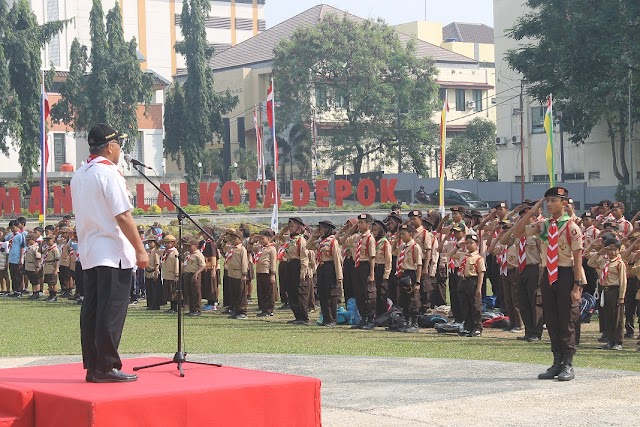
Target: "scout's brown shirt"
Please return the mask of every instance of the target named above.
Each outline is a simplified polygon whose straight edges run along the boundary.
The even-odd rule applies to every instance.
[[[225,273],[230,277],[236,279],[242,279],[247,273],[249,267],[248,254],[246,249],[241,242],[239,244],[228,250],[233,251],[229,258],[225,258]]]
[[[60,257],[60,251],[56,246],[51,249],[43,248],[42,255],[43,269],[44,275],[51,274],[58,274],[58,264]]]
[[[433,241],[433,234],[427,230],[421,225],[413,234],[414,241],[422,248],[423,254],[427,252],[428,250],[432,249]]]
[[[621,260],[619,256],[610,261],[605,256],[595,255],[588,260],[588,265],[596,269],[600,278],[599,282],[602,287],[609,287],[618,286],[620,287],[619,294],[619,298],[624,298],[627,286],[627,268],[625,263]],[[608,262],[607,276],[603,282],[602,278],[602,271]]]
[[[462,239],[457,241],[455,240],[451,240],[451,238],[447,238],[444,243],[443,251],[441,257],[446,254],[446,261],[448,264],[449,258],[449,252],[453,252],[455,246],[464,247],[464,245],[460,245],[466,240]],[[455,256],[453,258],[454,264],[456,268],[460,267],[460,258]],[[459,251],[462,249],[458,249]]]
[[[276,264],[277,250],[273,244],[269,244],[264,247],[260,256],[256,263],[256,273],[264,273],[275,274],[277,269]]]
[[[383,276],[383,280],[388,280],[392,269],[392,253],[391,246],[390,242],[386,239],[381,239],[376,243],[375,260],[375,264],[385,265]]]
[[[343,265],[340,246],[337,239],[333,236],[330,236],[323,240],[319,239],[311,244],[311,249],[314,249],[316,255],[319,259],[319,266],[327,262],[333,262],[337,280],[339,281],[343,279]]]
[[[504,245],[499,243],[495,245],[495,250],[496,256],[500,254],[500,256],[507,246],[507,268],[511,269],[518,267],[518,252],[519,250],[518,245],[518,241],[509,245]]]
[[[179,265],[178,252],[177,248],[171,248],[170,250],[166,248],[161,258],[162,269],[162,279],[172,281],[178,280]],[[162,261],[163,257],[165,261]]]
[[[369,261],[375,257],[376,250],[375,247],[375,239],[369,230],[364,233],[360,234],[355,234],[351,236],[347,239],[347,246],[352,248],[351,252],[354,259],[356,255],[359,242],[361,242],[361,247],[359,260],[362,262]]]
[[[185,254],[185,260],[183,269],[183,273],[195,273],[203,267],[205,266],[205,259],[203,255],[198,248],[195,252]]]
[[[38,243],[28,247],[24,257],[25,265],[25,270],[30,272],[34,272],[40,270],[42,256],[39,250]]]
[[[61,246],[60,253],[60,261],[59,265],[62,266],[69,267],[70,263],[70,250],[69,241]]]
[[[465,278],[472,277],[477,277],[480,272],[486,272],[486,267],[484,258],[476,251],[470,254],[467,252],[463,252],[466,258],[466,262],[464,268],[463,274]]]
[[[400,246],[400,252],[406,248],[404,258],[401,263],[400,267],[402,271],[408,270],[412,270],[416,271],[418,268],[418,266],[422,266],[423,262],[422,257],[422,250],[420,246],[416,244],[413,238],[410,242],[406,243],[402,243]]]
[[[568,220],[559,230],[558,237],[558,266],[563,267],[573,267],[573,251],[582,249],[582,233],[579,226],[572,221]],[[548,242],[542,239],[541,244],[541,263],[542,267],[546,267],[546,257]],[[526,225],[526,231],[528,235],[539,235],[541,224]]]
[[[159,251],[157,246],[149,251],[149,265],[145,269],[145,277],[152,279],[158,277],[160,265],[160,258]]]

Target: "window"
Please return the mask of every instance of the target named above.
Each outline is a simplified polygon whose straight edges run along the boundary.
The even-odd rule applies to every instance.
[[[544,126],[544,117],[545,113],[544,111],[544,107],[540,106],[540,107],[531,107],[532,128],[531,133],[534,134],[545,133]]]
[[[65,133],[54,133],[54,159],[55,171],[59,171],[62,164],[66,163],[66,150]]]
[[[475,112],[479,112],[483,111],[483,91],[481,90],[474,90],[473,93],[474,100],[475,106]]]
[[[131,150],[131,155],[134,159],[144,163],[144,133],[140,130],[139,137],[132,143]]]
[[[532,181],[535,182],[549,182],[549,175],[533,175],[532,177]],[[557,179],[557,173],[556,175],[556,181]]]
[[[59,67],[61,64],[60,60],[61,54],[60,56],[61,45],[60,34],[56,33],[51,40],[48,45],[49,62],[54,66]],[[59,7],[58,0],[47,0],[47,22],[54,21],[59,19]]]
[[[584,173],[565,173],[564,176],[564,180],[584,180]]]
[[[593,172],[589,172],[589,179],[600,179],[600,173],[599,171],[595,171]]]
[[[327,94],[326,87],[322,85],[317,85],[315,89],[316,106],[320,108],[325,108],[327,105]]]
[[[456,111],[464,111],[466,110],[465,91],[464,89],[456,89]]]
[[[440,88],[439,91],[439,100],[444,101],[447,95],[447,89],[445,88]],[[439,109],[441,108],[441,104],[438,108]]]

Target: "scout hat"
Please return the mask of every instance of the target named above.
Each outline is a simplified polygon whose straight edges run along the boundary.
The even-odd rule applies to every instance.
[[[544,197],[559,197],[563,199],[568,199],[569,193],[567,189],[563,187],[551,187],[545,192]]]
[[[396,220],[400,225],[403,221],[401,216],[394,212],[391,212],[387,217],[388,220]]]
[[[416,209],[417,210],[413,210],[408,213],[409,218],[416,217],[422,217],[422,213],[421,211]]]
[[[242,231],[240,230],[233,229],[229,229],[224,233],[231,236],[233,236],[238,237],[241,241],[244,237],[244,235]]]
[[[465,240],[472,240],[476,242],[477,244],[478,240],[478,236],[474,234],[468,234],[465,236]]]
[[[613,222],[609,221],[608,221],[603,224],[603,228],[611,227],[616,228],[616,226]]]
[[[363,214],[358,215],[357,219],[366,221],[370,223],[373,222],[373,218],[370,214],[366,213],[361,213]]]
[[[412,234],[415,232],[415,228],[412,226],[408,224],[401,224],[399,228],[399,232],[405,231],[411,234]]]
[[[585,211],[581,216],[581,218],[593,218],[593,215],[591,211]]]
[[[176,242],[176,237],[170,234],[167,234],[163,239],[163,241],[168,242]]]
[[[193,237],[186,236],[188,237],[182,237],[182,245],[187,246],[193,246],[191,245],[197,246],[199,245],[199,241]]]
[[[387,227],[382,221],[376,219],[372,221],[374,222],[373,223],[378,225],[384,231],[382,232],[386,234],[388,230]]]
[[[611,246],[612,245],[618,248],[618,250],[621,246],[621,244],[617,237],[612,233],[604,233],[602,237],[602,241],[603,247]]]
[[[477,217],[481,218],[482,217],[482,213],[480,211],[476,210],[471,210],[470,213],[472,217]]]
[[[433,220],[432,222],[430,215],[429,217],[428,215],[422,218],[422,222],[423,226],[427,225],[434,226]]]
[[[530,199],[525,199],[521,204],[526,206],[533,207],[535,204],[535,202]]]
[[[123,139],[127,138],[127,135],[119,132],[114,129],[109,125],[104,123],[100,123],[93,126],[90,130],[88,136],[88,140],[89,146],[99,146],[107,143],[113,141],[119,141]]]
[[[450,208],[451,212],[459,212],[460,214],[464,214],[466,213],[466,209],[464,207],[460,206],[454,206]]]
[[[34,240],[34,242],[37,238],[37,235],[33,233],[29,233],[26,238],[26,240]]]
[[[290,220],[288,221],[292,221],[299,224],[300,225],[305,226],[305,223],[303,222],[301,218],[297,217],[292,217],[288,219]]]
[[[269,228],[268,228],[261,230],[259,233],[259,235],[265,236],[271,238],[273,238],[275,234],[273,230]]]
[[[507,204],[506,201],[499,201],[494,207],[495,209],[504,208],[506,209],[507,208]]]
[[[599,208],[600,207],[607,207],[611,206],[611,201],[607,200],[603,200],[598,203]]]
[[[616,201],[617,202],[612,203],[611,205],[611,209],[615,209],[616,208],[624,210],[625,208],[624,204],[625,203]]]
[[[327,220],[322,220],[324,221],[319,221],[318,225],[320,226],[328,229],[331,230],[335,229],[336,227],[332,222]]]
[[[528,206],[528,205],[520,209],[519,214],[521,216],[525,215],[530,209],[531,211],[532,206]]]
[[[149,242],[152,241],[157,243],[158,241],[158,240],[157,236],[153,235],[148,235],[144,240],[145,242]]]
[[[464,225],[460,224],[455,224],[451,229],[451,231],[456,232],[461,232],[465,231],[465,229]]]

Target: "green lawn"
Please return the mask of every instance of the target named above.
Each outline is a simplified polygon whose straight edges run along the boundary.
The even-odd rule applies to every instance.
[[[292,326],[285,323],[293,318],[290,311],[276,310],[276,316],[271,318],[256,318],[256,304],[249,305],[249,318],[245,320],[231,320],[219,312],[205,313],[199,318],[185,318],[185,351],[192,353],[263,353],[416,357],[491,360],[548,364],[551,358],[548,341],[533,344],[517,341],[514,334],[486,329],[482,338],[468,338],[438,334],[432,329],[422,330],[417,334],[390,333],[380,329],[373,331],[350,330],[346,325],[331,329],[313,326]],[[33,356],[79,354],[79,306],[67,301],[55,303],[1,298],[0,302],[3,324],[0,340],[0,356]],[[145,310],[145,304],[142,300],[139,306],[130,307],[120,348],[122,353],[173,353],[176,349],[176,316],[162,312]],[[599,350],[597,321],[583,326],[582,343],[575,361],[576,366],[640,371],[640,353],[635,351],[635,340],[627,340],[621,352]],[[311,313],[312,324],[316,321],[319,313]]]

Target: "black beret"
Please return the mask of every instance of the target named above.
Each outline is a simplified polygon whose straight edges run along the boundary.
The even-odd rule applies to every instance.
[[[408,215],[410,218],[415,217],[422,217],[422,213],[421,211],[416,209],[409,212]]]
[[[559,197],[563,199],[568,199],[569,193],[567,189],[563,187],[551,187],[545,192],[544,197]]]
[[[365,213],[358,215],[357,219],[360,220],[364,220],[368,222],[373,222],[373,218],[370,214],[366,213]]]

